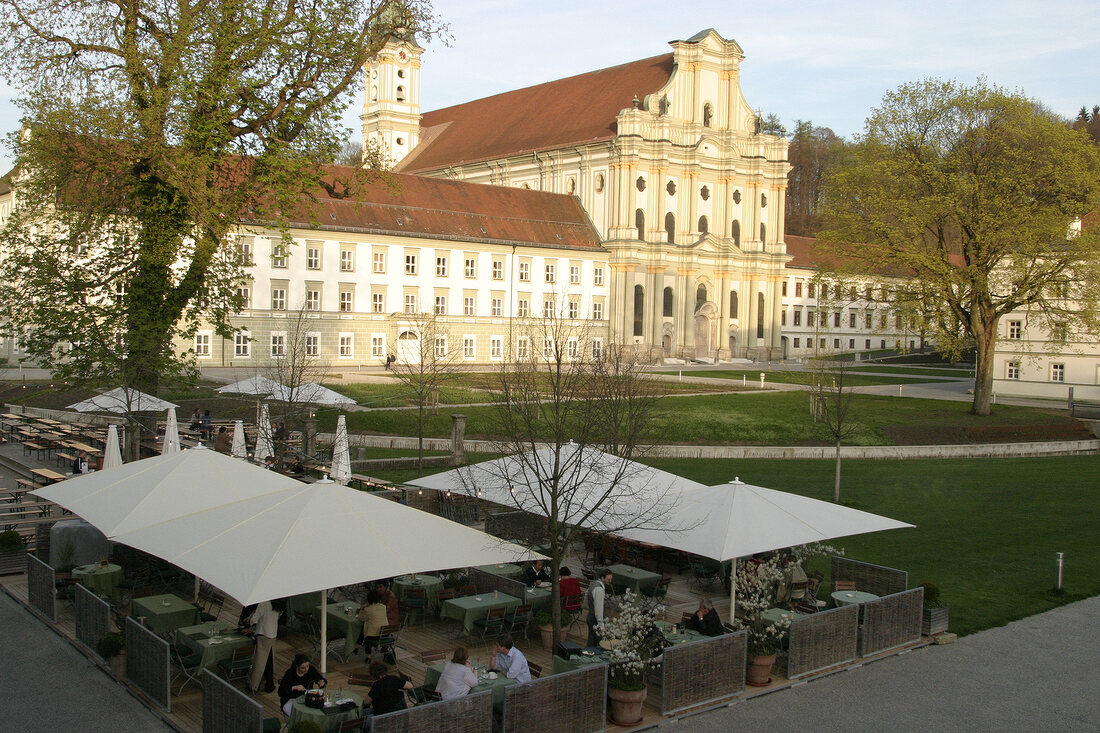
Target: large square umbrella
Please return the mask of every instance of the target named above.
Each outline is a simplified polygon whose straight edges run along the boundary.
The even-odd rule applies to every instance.
[[[339,415],[338,420],[335,440],[333,446],[332,462],[329,477],[337,483],[345,485],[350,481],[352,473],[351,468],[349,443],[345,415]]]
[[[108,391],[89,399],[73,404],[67,408],[81,412],[108,412],[121,414],[126,413],[157,411],[178,407],[177,405],[135,389],[120,387]]]

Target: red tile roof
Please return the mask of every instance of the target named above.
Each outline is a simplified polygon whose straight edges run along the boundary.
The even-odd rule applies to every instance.
[[[394,191],[381,181],[356,185],[348,198],[336,198],[322,191],[315,206],[291,216],[296,226],[326,230],[392,234],[440,239],[594,250],[601,249],[600,237],[576,197],[530,190],[477,184],[403,174],[393,174]],[[352,178],[354,169],[335,166],[326,167],[343,180]]]
[[[421,143],[398,165],[398,171],[413,172],[440,169],[450,165],[497,159],[518,154],[610,139],[616,135],[616,118],[622,109],[631,107],[635,95],[640,100],[664,86],[673,71],[673,55],[670,53],[497,95],[426,113],[421,118]]]

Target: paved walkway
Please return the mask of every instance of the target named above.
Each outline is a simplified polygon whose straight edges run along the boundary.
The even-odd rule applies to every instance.
[[[782,731],[799,730],[846,733],[861,731],[1097,731],[1100,719],[1100,695],[1097,691],[1095,663],[1100,656],[1100,597],[1096,597],[961,639],[954,645],[928,647],[737,704],[732,707],[702,714],[677,722],[676,729],[703,733],[736,730]]]

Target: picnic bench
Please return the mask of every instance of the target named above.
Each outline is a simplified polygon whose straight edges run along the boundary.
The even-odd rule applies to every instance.
[[[48,456],[50,449],[48,445],[29,440],[23,442],[24,455],[34,452],[38,460],[42,460],[42,454],[44,453]]]
[[[36,477],[43,479],[47,485],[58,481],[64,480],[66,476],[50,469],[40,468],[30,469],[30,473]]]

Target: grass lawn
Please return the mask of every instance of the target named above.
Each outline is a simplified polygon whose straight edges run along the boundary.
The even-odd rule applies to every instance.
[[[927,378],[922,378],[903,376],[889,376],[849,374],[846,379],[846,383],[852,386],[865,386],[889,384],[908,384],[924,382],[935,382],[948,381],[931,375]],[[747,381],[748,385],[759,385],[760,370],[707,370],[687,372],[688,377],[707,377],[740,381]],[[769,382],[807,385],[812,383],[813,375],[811,371],[765,370],[765,385]],[[662,371],[653,373],[676,375],[681,373],[677,371]]]
[[[847,367],[847,371],[863,371],[896,374],[907,374],[911,375],[951,377],[973,379],[973,369],[969,367],[952,368],[944,367],[932,367],[881,365],[860,365]]]
[[[1096,542],[1096,517],[1100,515],[1100,460],[1092,456],[1046,458],[895,461],[848,461],[843,464],[842,499],[850,506],[915,524],[918,528],[857,536],[833,541],[850,558],[909,571],[910,588],[928,580],[937,584],[951,611],[951,630],[963,635],[997,626],[1073,601],[1100,594],[1100,543]],[[827,500],[831,499],[834,464],[830,461],[692,460],[652,459],[651,465],[710,485],[740,477],[744,482]],[[1066,552],[1065,594],[1054,594],[1055,552]]]

